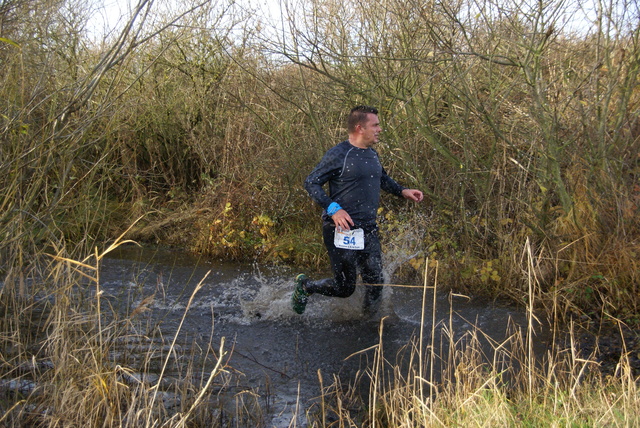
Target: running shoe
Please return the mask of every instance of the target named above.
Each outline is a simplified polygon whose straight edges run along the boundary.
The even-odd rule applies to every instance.
[[[291,297],[291,304],[292,308],[297,314],[301,314],[305,311],[306,305],[308,301],[308,297],[311,293],[305,290],[304,286],[308,279],[305,274],[298,274],[295,280],[295,287]]]

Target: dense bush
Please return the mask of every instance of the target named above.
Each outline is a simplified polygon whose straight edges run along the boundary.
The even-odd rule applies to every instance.
[[[479,14],[461,4],[446,5],[390,0],[368,5],[366,15],[332,0],[315,2],[306,10],[289,9],[280,31],[231,6],[202,4],[173,19],[153,12],[153,2],[141,2],[120,32],[95,43],[86,27],[89,11],[69,2],[12,0],[0,6],[2,122],[1,204],[2,262],[6,285],[18,284],[37,267],[35,256],[45,247],[80,255],[135,223],[131,237],[180,246],[223,258],[258,257],[301,264],[320,264],[323,251],[316,228],[318,211],[301,188],[301,181],[328,147],[345,137],[344,114],[353,105],[363,103],[379,106],[385,132],[379,151],[388,170],[402,183],[425,190],[429,202],[411,210],[400,201],[385,199],[383,208],[415,230],[410,244],[422,255],[400,271],[418,268],[427,254],[447,266],[446,285],[467,291],[524,301],[530,280],[521,268],[528,256],[536,266],[534,286],[550,310],[605,312],[632,320],[638,313],[639,108],[639,58],[637,11],[622,12],[616,7],[571,32],[568,7],[484,4]]]

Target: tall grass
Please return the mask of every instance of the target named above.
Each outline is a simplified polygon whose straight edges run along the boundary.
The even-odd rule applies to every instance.
[[[129,303],[124,311],[113,308],[100,290],[100,260],[124,242],[121,237],[105,250],[79,261],[51,253],[47,286],[28,303],[15,300],[13,307],[3,302],[0,376],[2,423],[7,426],[105,426],[114,427],[189,426],[260,426],[264,423],[259,396],[250,390],[235,391],[233,373],[225,369],[229,357],[224,338],[217,344],[210,342],[196,346],[178,343],[182,324],[203,281],[194,289],[177,330],[167,337],[161,325],[150,325],[144,314],[153,300],[153,294]],[[348,357],[370,356],[353,379],[343,379],[332,373],[328,379],[318,370],[320,394],[317,404],[299,403],[298,414],[304,411],[311,426],[396,427],[483,425],[516,426],[578,425],[597,426],[637,426],[640,401],[636,375],[629,362],[631,349],[623,349],[613,371],[605,375],[599,366],[597,350],[585,356],[572,328],[552,330],[553,335],[567,334],[567,345],[556,336],[544,353],[534,353],[534,343],[542,325],[534,310],[539,293],[535,274],[537,267],[530,248],[526,247],[529,292],[528,324],[504,326],[507,337],[499,342],[478,328],[456,332],[452,318],[455,308],[451,298],[447,318],[436,312],[439,263],[425,262],[420,329],[391,360],[382,341],[386,318],[380,323],[378,344]]]
[[[200,289],[205,276],[192,293],[177,330],[169,336],[162,325],[150,324],[152,320],[143,315],[153,301],[153,295],[142,299],[135,305],[130,301],[122,309],[122,304],[105,300],[100,285],[100,267],[102,259],[111,251],[127,241],[118,240],[106,250],[78,262],[52,253],[49,276],[45,279],[47,287],[27,303],[8,299],[4,294],[1,344],[3,349],[0,377],[2,425],[15,427],[30,426],[142,427],[161,426],[228,426],[238,424],[257,424],[260,419],[259,407],[252,391],[234,392],[233,397],[219,393],[234,383],[234,377],[227,370],[226,363],[230,356],[223,337],[218,345],[211,340],[198,345],[180,342],[182,324],[189,313],[191,302]]]
[[[349,383],[334,376],[332,384],[323,387],[322,376],[319,372],[323,394],[319,405],[307,414],[312,426],[369,427],[531,426],[610,426],[630,427],[639,424],[640,392],[637,385],[637,374],[632,372],[627,351],[621,354],[613,372],[604,376],[597,360],[597,352],[584,356],[570,328],[567,346],[552,345],[542,354],[533,354],[533,342],[541,324],[531,315],[526,326],[506,326],[507,338],[497,342],[476,327],[464,332],[454,332],[452,321],[445,318],[438,326],[423,317],[420,332],[390,361],[383,344],[384,318],[380,324],[380,337],[378,345],[360,352],[373,355],[370,363]],[[423,298],[423,315],[432,303]],[[441,345],[435,348],[436,334]],[[531,293],[531,301],[535,300],[535,293]],[[425,295],[428,288],[425,281]],[[531,272],[535,267],[530,263]]]

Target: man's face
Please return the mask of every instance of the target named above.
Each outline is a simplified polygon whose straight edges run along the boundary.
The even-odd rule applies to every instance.
[[[367,116],[367,120],[364,124],[360,125],[361,132],[363,142],[367,147],[371,147],[373,144],[378,142],[378,136],[382,129],[381,129],[378,117],[376,114],[368,113]]]

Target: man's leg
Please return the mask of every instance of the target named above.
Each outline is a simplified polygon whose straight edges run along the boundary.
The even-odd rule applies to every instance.
[[[374,284],[383,284],[384,280],[382,261],[381,247],[377,231],[377,229],[365,235],[365,249],[361,252],[359,262],[362,272],[362,279],[365,285],[365,294],[363,308],[365,315],[370,315],[375,313],[379,307],[381,294],[383,289],[382,285],[371,285]]]
[[[357,274],[357,251],[353,250],[347,250],[336,248],[333,243],[335,228],[331,225],[323,225],[323,237],[330,259],[334,277],[314,281],[310,280],[303,274],[298,275],[296,278],[294,291],[291,298],[291,304],[292,308],[296,313],[301,314],[305,311],[309,296],[315,293],[335,297],[349,297],[355,290]]]
[[[334,247],[334,235],[335,227],[331,225],[323,225],[323,234],[324,242],[328,252],[334,277],[314,281],[308,280],[305,285],[305,289],[311,294],[316,293],[333,297],[341,297],[345,298],[351,296],[355,290],[357,275],[357,258],[359,251],[341,249]]]

